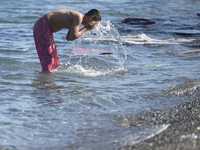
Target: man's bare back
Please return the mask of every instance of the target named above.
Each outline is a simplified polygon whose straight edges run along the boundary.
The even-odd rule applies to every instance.
[[[69,29],[72,25],[73,20],[76,19],[77,23],[80,24],[82,23],[83,18],[83,14],[79,13],[78,11],[66,10],[56,10],[52,11],[46,14],[46,16],[50,24],[50,25],[52,32],[57,32],[62,29],[64,28]]]

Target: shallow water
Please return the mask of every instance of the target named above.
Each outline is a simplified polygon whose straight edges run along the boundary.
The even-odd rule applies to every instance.
[[[200,2],[195,0],[189,1],[188,0],[174,1],[170,0],[166,2],[158,0],[151,1],[147,0],[138,1],[124,0],[117,2],[112,0],[106,1],[95,0],[92,4],[90,1],[71,1],[57,0],[57,2],[49,0],[43,1],[36,0],[32,1],[22,0],[18,1],[10,0],[0,2],[0,71],[0,103],[1,107],[0,122],[0,148],[19,149],[76,149],[80,150],[89,149],[115,149],[135,144],[152,137],[166,129],[169,125],[151,126],[145,126],[137,127],[130,124],[127,115],[136,115],[147,111],[161,109],[168,109],[178,104],[185,102],[200,85],[199,78],[199,59],[200,53],[190,54],[180,54],[175,52],[194,50],[198,50],[200,47],[187,47],[176,43],[154,42],[162,39],[181,40],[187,41],[199,38],[199,22],[200,18],[196,15],[199,9]],[[41,69],[38,57],[36,51],[32,34],[32,27],[39,17],[51,10],[58,9],[68,9],[77,10],[84,13],[93,8],[100,9],[103,19],[99,28],[90,34],[86,34],[87,39],[81,38],[74,42],[69,42],[64,39],[68,30],[62,30],[54,35],[61,64],[57,71],[50,74],[38,73]],[[115,53],[113,55],[91,56],[74,56],[70,54],[74,46],[107,50]],[[147,25],[140,25],[124,24],[120,22],[126,17],[134,17],[151,19],[157,24]],[[118,32],[121,37],[133,36],[132,40],[138,40],[141,42],[133,43],[124,41],[122,42],[118,36]],[[189,33],[198,33],[191,35],[182,35],[175,32],[184,32]],[[168,65],[157,67],[146,66],[149,65],[154,65],[159,63]],[[108,37],[115,37],[115,41],[105,39]],[[140,41],[148,41],[147,45]],[[99,37],[104,40],[98,40]]]

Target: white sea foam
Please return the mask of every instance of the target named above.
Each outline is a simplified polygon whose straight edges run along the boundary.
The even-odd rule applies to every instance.
[[[194,39],[185,39],[181,38],[171,39],[155,39],[148,37],[146,34],[142,33],[144,34],[130,35],[124,36],[120,36],[120,41],[121,39],[122,43],[135,44],[180,44],[189,46],[192,45],[194,46],[192,47],[199,46],[199,41],[198,41]],[[91,38],[89,37],[85,39],[92,40],[90,39],[101,41],[116,41],[118,40],[112,37],[95,37]]]
[[[141,142],[151,138],[167,129],[170,125],[171,124],[166,124],[168,125],[160,125],[156,126],[148,127],[134,134],[130,134],[120,139],[119,141],[121,144],[121,146],[134,145]]]
[[[114,74],[127,72],[126,71],[124,68],[118,67],[103,69],[96,69],[92,67],[83,67],[82,65],[76,64],[78,65],[73,65],[69,67],[70,68],[63,70],[66,72],[79,75],[80,76],[96,77],[101,76],[113,75]]]
[[[179,137],[182,139],[200,139],[200,136],[199,136],[195,134],[189,134],[187,135],[183,135]]]

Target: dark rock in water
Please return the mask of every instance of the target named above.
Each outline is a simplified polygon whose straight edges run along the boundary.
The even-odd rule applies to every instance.
[[[137,25],[142,25],[155,24],[155,22],[148,20],[150,19],[136,18],[124,18],[126,19],[122,20],[122,23],[127,23]]]

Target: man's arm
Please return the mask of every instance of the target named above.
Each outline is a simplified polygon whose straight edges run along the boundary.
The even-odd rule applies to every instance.
[[[77,31],[74,29],[72,28],[74,27],[70,28],[66,37],[67,40],[69,41],[73,41],[77,39],[83,35],[84,33],[88,31],[89,30],[85,27],[84,27],[81,29]]]
[[[84,26],[82,29],[79,30],[80,24],[81,26],[82,19],[80,15],[75,15],[72,22],[72,26],[70,27],[67,35],[66,38],[68,41],[72,41],[75,40],[81,36],[86,32],[89,30]]]
[[[96,21],[90,21],[89,23],[79,30],[80,24],[81,26],[82,18],[79,16],[75,16],[77,17],[74,17],[72,24],[72,25],[69,30],[67,35],[66,38],[68,41],[72,41],[75,40],[81,36],[86,32],[89,30],[91,30],[99,23]]]

